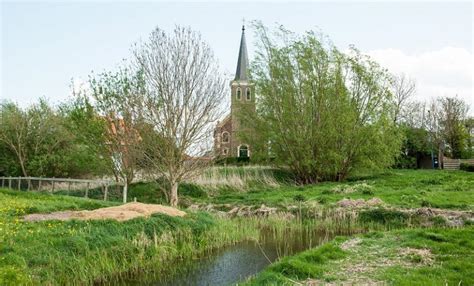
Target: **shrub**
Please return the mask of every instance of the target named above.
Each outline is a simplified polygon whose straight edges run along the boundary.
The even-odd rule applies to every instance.
[[[461,163],[460,166],[460,170],[466,171],[469,172],[474,172],[474,165],[472,164],[465,163]]]
[[[360,212],[359,217],[362,222],[373,222],[393,226],[400,226],[405,224],[409,220],[409,215],[400,211],[395,210],[381,209],[370,209],[372,210],[367,210]]]
[[[431,207],[431,203],[430,202],[426,200],[422,200],[421,203],[421,207]]]
[[[293,198],[294,201],[297,202],[302,202],[306,201],[305,195],[304,197],[302,194],[297,194],[299,195],[295,195]]]

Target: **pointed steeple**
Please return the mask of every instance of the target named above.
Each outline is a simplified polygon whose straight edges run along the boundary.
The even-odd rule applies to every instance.
[[[243,24],[242,28],[242,32],[240,46],[238,59],[236,73],[235,78],[234,80],[238,81],[243,80],[247,80],[247,73],[249,62],[248,64],[248,59],[246,43],[245,36],[245,27]]]

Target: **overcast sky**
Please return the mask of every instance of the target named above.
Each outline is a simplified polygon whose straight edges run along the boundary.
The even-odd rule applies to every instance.
[[[91,71],[98,72],[115,68],[125,58],[131,58],[131,44],[147,37],[155,26],[170,31],[175,24],[188,25],[202,33],[213,49],[223,71],[231,78],[236,66],[242,21],[260,20],[267,25],[282,24],[290,30],[301,33],[307,30],[323,31],[342,51],[352,44],[360,50],[370,55],[382,65],[394,73],[405,73],[417,80],[417,98],[422,99],[447,95],[452,96],[457,95],[470,103],[472,115],[474,110],[473,67],[473,5],[469,2],[447,3],[411,2],[385,3],[363,2],[328,3],[242,2],[213,3],[81,2],[72,3],[52,2],[19,3],[1,2],[1,99],[11,100],[25,106],[44,96],[52,103],[64,101],[70,96],[71,78],[78,85],[86,80]],[[255,42],[252,31],[247,29],[247,42],[251,59]]]

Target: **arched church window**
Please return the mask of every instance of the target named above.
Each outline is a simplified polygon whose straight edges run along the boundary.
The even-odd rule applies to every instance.
[[[224,143],[228,143],[230,139],[229,137],[230,137],[228,132],[226,131],[225,130],[222,134],[222,142]]]
[[[242,145],[240,146],[239,147],[238,154],[239,158],[247,158],[249,157],[249,153],[248,146],[246,145]]]
[[[251,100],[251,92],[250,88],[247,88],[246,91],[246,98],[247,100]]]
[[[237,100],[240,100],[241,98],[241,89],[239,88],[237,88],[236,92],[236,96]]]

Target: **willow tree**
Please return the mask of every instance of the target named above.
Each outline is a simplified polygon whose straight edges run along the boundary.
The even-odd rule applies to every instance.
[[[332,45],[313,32],[309,32],[302,36],[294,34],[282,28],[273,33],[258,22],[255,26],[259,43],[256,58],[252,65],[252,78],[256,84],[257,102],[257,118],[251,118],[263,140],[253,145],[261,147],[258,152],[273,156],[277,163],[290,167],[300,183],[311,183],[320,180],[343,180],[355,169],[365,167],[384,167],[391,164],[399,149],[400,141],[393,121],[393,104],[390,91],[390,76],[374,62],[353,48],[346,54],[339,51]]]
[[[157,27],[151,34],[148,40],[137,45],[134,52],[139,67],[143,72],[146,87],[146,91],[143,102],[143,113],[146,123],[158,134],[160,139],[147,140],[146,155],[157,178],[165,178],[169,184],[169,198],[171,206],[178,206],[178,189],[179,183],[193,175],[205,166],[207,162],[198,157],[208,150],[214,124],[221,115],[220,107],[224,92],[224,79],[220,74],[217,62],[208,44],[202,39],[200,34],[188,28],[176,27],[173,32],[168,34]]]

